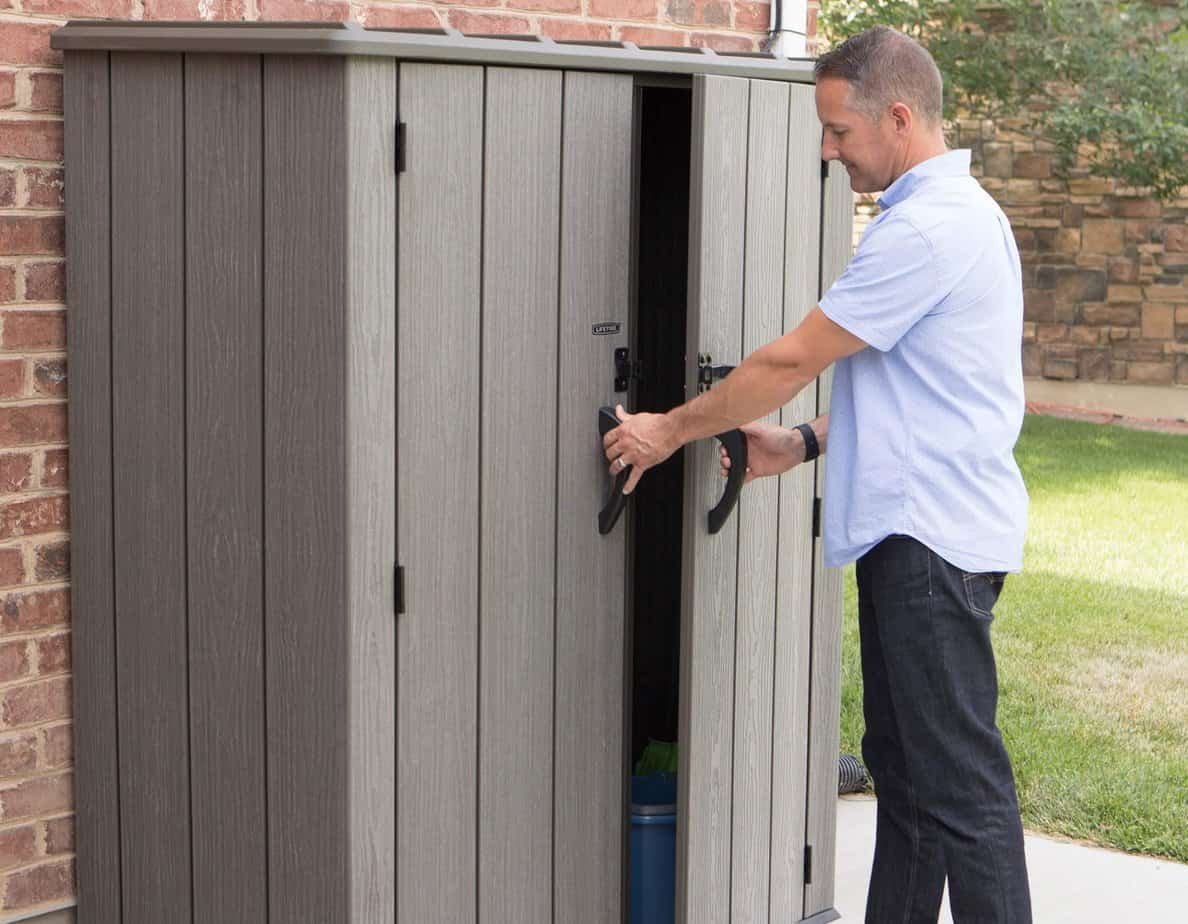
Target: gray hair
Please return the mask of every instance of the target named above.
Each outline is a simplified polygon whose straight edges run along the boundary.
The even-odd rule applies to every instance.
[[[942,76],[929,52],[912,38],[886,26],[879,25],[852,36],[816,61],[815,72],[818,80],[828,77],[843,78],[851,84],[849,104],[868,118],[876,121],[895,101],[907,104],[915,115],[931,125],[939,125],[942,117]]]

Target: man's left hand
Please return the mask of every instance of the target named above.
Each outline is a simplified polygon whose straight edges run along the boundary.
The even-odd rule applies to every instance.
[[[632,471],[623,491],[624,495],[632,493],[645,471],[669,458],[680,446],[675,424],[668,415],[647,413],[628,414],[620,404],[615,410],[621,424],[606,434],[603,444],[612,477],[619,475],[625,467],[632,466]]]

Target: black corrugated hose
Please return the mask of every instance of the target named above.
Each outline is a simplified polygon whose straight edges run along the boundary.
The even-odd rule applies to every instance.
[[[864,792],[867,786],[867,774],[861,763],[854,755],[842,754],[839,758],[839,776],[838,791],[839,795],[851,793]]]

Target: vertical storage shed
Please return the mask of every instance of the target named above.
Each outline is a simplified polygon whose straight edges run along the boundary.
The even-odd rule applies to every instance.
[[[814,530],[820,464],[747,486],[725,527],[711,535],[705,517],[722,492],[713,440],[692,446],[647,476],[619,524],[602,536],[596,522],[609,488],[597,427],[601,405],[664,409],[695,393],[706,364],[728,364],[798,323],[849,255],[850,201],[845,172],[822,170],[809,62],[703,51],[318,25],[70,23],[52,41],[65,51],[79,922],[83,924],[340,924],[607,924],[627,920],[628,775],[648,737],[680,740],[677,917],[682,924],[832,921],[840,627],[839,580],[821,567]],[[825,409],[823,382],[772,417],[798,424]]]

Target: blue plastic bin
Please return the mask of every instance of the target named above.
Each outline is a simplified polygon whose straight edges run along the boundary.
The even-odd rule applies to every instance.
[[[642,777],[632,776],[632,816],[630,869],[631,885],[631,924],[673,924],[675,916],[676,817],[676,774],[658,773]]]

